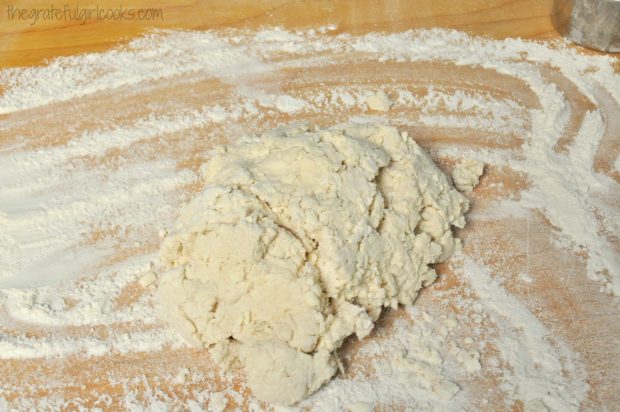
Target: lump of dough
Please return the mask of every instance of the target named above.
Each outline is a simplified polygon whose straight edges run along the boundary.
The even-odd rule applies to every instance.
[[[452,173],[452,176],[454,184],[459,191],[466,193],[472,192],[474,188],[479,183],[479,179],[483,172],[484,167],[483,163],[473,159],[463,159],[457,164]]]
[[[386,112],[389,111],[393,104],[393,103],[383,90],[376,93],[365,98],[365,100],[368,106],[371,110]]]
[[[319,388],[322,384],[333,376],[337,369],[336,363],[330,353],[325,350],[320,350],[312,355],[294,349],[279,341],[272,340],[261,342],[255,345],[242,345],[240,349],[240,355],[244,365],[248,384],[252,389],[254,396],[265,401],[280,404],[291,404],[307,397]]]
[[[431,284],[436,276],[432,265],[448,258],[459,242],[452,235],[451,226],[463,227],[468,203],[417,144],[395,128],[377,125],[343,125],[324,130],[311,130],[307,124],[299,123],[215,149],[202,169],[206,188],[180,211],[178,222],[162,242],[160,253],[161,265],[168,272],[161,276],[158,292],[164,315],[191,344],[210,348],[216,362],[227,369],[241,367],[255,396],[269,402],[289,405],[305,398],[336,374],[336,351],[346,337],[354,333],[361,339],[370,333],[383,308],[412,303],[421,287]]]

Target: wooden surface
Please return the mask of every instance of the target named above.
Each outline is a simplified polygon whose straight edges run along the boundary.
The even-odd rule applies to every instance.
[[[51,57],[104,50],[154,27],[200,29],[219,27],[253,28],[275,24],[291,28],[338,24],[337,30],[358,33],[373,31],[396,31],[420,27],[451,27],[493,37],[556,38],[550,21],[551,1],[526,0],[504,1],[312,1],[255,1],[235,0],[220,3],[213,1],[123,2],[123,6],[163,7],[164,20],[155,24],[132,22],[90,22],[84,25],[55,22],[33,25],[6,20],[6,2],[1,2],[0,33],[0,67],[36,65]],[[494,220],[472,218],[469,226],[461,232],[466,252],[489,250],[482,258],[487,266],[505,274],[504,285],[515,297],[522,298],[545,325],[564,339],[583,357],[588,372],[590,388],[585,407],[592,410],[620,408],[620,387],[608,377],[618,376],[620,319],[610,300],[599,294],[597,284],[584,278],[585,262],[577,255],[557,248],[553,242],[553,229],[543,215],[534,213],[526,219],[518,218]],[[43,399],[58,394],[66,399],[79,398],[85,406],[116,410],[124,409],[124,392],[130,386],[135,392],[153,385],[171,397],[182,401],[192,389],[207,385],[215,390],[241,386],[239,378],[227,383],[219,379],[178,384],[170,379],[180,367],[212,371],[214,367],[202,351],[186,349],[100,357],[95,361],[77,356],[61,359],[0,361],[0,380],[12,389],[4,395],[11,401],[23,396]],[[141,102],[165,109],[181,101],[188,107],[198,107],[204,99],[228,100],[226,85],[206,80],[185,88],[174,82],[154,85],[129,97],[106,93],[81,98],[71,104],[60,103],[15,115],[0,140],[5,142],[17,135],[30,136],[29,146],[46,148],[67,141],[65,118],[71,114],[73,130],[89,130],[101,119],[113,119],[122,112],[122,121],[143,117],[148,109]],[[525,105],[537,104],[525,85],[509,81],[493,71],[466,72],[463,68],[449,66],[440,68],[418,63],[391,63],[382,66],[380,75],[372,63],[351,65],[346,56],[336,59],[328,70],[316,67],[305,70],[291,69],[278,78],[259,79],[265,89],[313,94],[327,82],[335,87],[361,83],[369,87],[385,87],[384,78],[390,78],[389,87],[410,89],[435,84],[450,76],[455,90],[466,80],[468,87],[517,98]],[[170,134],[147,143],[141,151],[110,154],[103,158],[87,160],[111,166],[168,151],[186,167],[196,169],[203,159],[201,154],[216,142],[225,141],[226,131],[215,125]],[[432,151],[460,144],[492,149],[498,147],[492,138],[467,129],[457,132],[398,124],[399,115],[416,115],[392,110],[393,123],[410,132],[423,147]],[[482,215],[496,200],[516,195],[527,185],[525,177],[508,170],[489,167],[474,195],[474,215]],[[462,290],[461,278],[447,265],[439,265],[440,280],[422,294],[416,304],[433,313],[441,313]],[[364,110],[356,108],[347,111],[306,115],[306,119],[320,125],[334,124]],[[345,377],[364,372],[353,365],[365,362],[357,353],[365,342],[349,341],[344,351],[348,368]],[[260,121],[240,119],[241,126],[250,130],[262,130],[294,119],[288,115],[266,117]],[[109,329],[102,327],[68,327],[67,336],[107,336]],[[131,283],[117,298],[119,308],[149,291]],[[618,129],[605,137],[611,151],[600,154],[599,162],[612,163],[618,151]],[[158,238],[148,236],[140,248],[131,251],[121,248],[111,262],[129,254],[157,250]],[[197,142],[192,154],[174,144],[196,132],[216,138]],[[388,311],[377,328],[388,334],[392,320],[406,317],[402,311]],[[500,394],[494,394],[481,409],[498,410],[507,408]],[[482,373],[471,385],[494,389],[498,380]],[[570,101],[581,113],[588,108],[587,99],[574,90]],[[524,286],[516,281],[526,263],[533,283]],[[514,135],[502,144],[518,149],[523,137]],[[447,171],[452,167],[455,158],[436,158]],[[118,234],[93,233],[92,239],[117,238]],[[44,2],[20,2],[23,7],[47,6]],[[141,325],[114,325],[116,329],[140,329]],[[48,331],[31,329],[30,336],[44,336]],[[523,402],[515,401],[508,409],[523,410]],[[43,384],[52,380],[59,382],[53,390]],[[558,80],[561,86],[572,89],[566,80]],[[100,1],[98,5],[115,6],[114,2]],[[134,375],[141,379],[124,386]],[[230,406],[247,404],[231,400]],[[377,332],[368,339],[382,339]],[[191,186],[188,193],[199,189]]]
[[[373,31],[399,31],[415,28],[442,26],[463,30],[476,34],[500,37],[517,36],[527,38],[547,38],[557,36],[550,19],[552,0],[434,0],[413,1],[391,0],[382,1],[360,0],[325,0],[311,1],[275,0],[264,1],[244,0],[219,1],[215,0],[177,1],[67,1],[57,6],[78,4],[82,7],[109,7],[162,8],[162,18],[151,21],[88,21],[84,24],[78,21],[40,21],[35,24],[8,17],[7,8],[12,5],[28,8],[49,7],[49,1],[28,1],[14,2],[3,0],[0,4],[0,67],[39,64],[42,60],[56,56],[103,50],[154,28],[206,29],[228,27],[255,28],[267,25],[279,25],[289,28],[336,24],[339,31],[358,33]]]

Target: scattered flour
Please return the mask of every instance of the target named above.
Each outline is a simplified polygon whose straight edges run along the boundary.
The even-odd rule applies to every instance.
[[[405,350],[395,354],[391,362],[392,368],[400,381],[414,397],[416,392],[422,390],[428,392],[431,396],[440,400],[450,400],[460,391],[461,387],[446,376],[443,365],[444,361],[437,348],[436,343],[430,344],[424,341],[426,337],[424,330],[414,329],[416,333],[411,336],[410,341]],[[431,316],[424,312],[424,321],[429,322]]]
[[[226,408],[228,404],[228,400],[224,392],[217,392],[212,394],[211,394],[209,402],[209,412],[223,412]]]
[[[447,62],[459,66],[488,69],[524,82],[538,102],[531,106],[516,98],[475,91],[467,85],[456,91],[434,84],[421,93],[414,88],[384,86],[395,107],[418,116],[404,117],[396,110],[381,114],[398,125],[454,130],[467,129],[489,134],[500,148],[442,146],[432,155],[481,159],[489,167],[507,167],[528,177],[529,186],[515,198],[500,200],[490,208],[475,212],[472,219],[526,215],[529,209],[540,210],[557,230],[557,246],[583,254],[589,278],[601,283],[601,294],[620,294],[620,261],[611,241],[603,231],[618,232],[618,182],[594,168],[603,141],[609,138],[609,125],[620,104],[620,76],[613,70],[618,60],[608,56],[584,56],[564,44],[510,39],[499,41],[471,37],[460,32],[437,29],[388,34],[330,35],[327,29],[291,32],[275,28],[257,32],[161,32],[132,41],[125,47],[103,53],[61,58],[41,67],[0,70],[0,113],[13,114],[0,120],[0,304],[0,360],[64,356],[77,353],[88,356],[158,351],[166,347],[181,348],[185,345],[177,336],[153,319],[153,296],[147,292],[120,309],[113,303],[131,284],[149,285],[158,237],[177,217],[179,207],[187,200],[178,189],[199,182],[200,175],[163,156],[138,160],[118,168],[84,165],[77,161],[83,157],[101,158],[111,151],[135,147],[169,134],[204,126],[235,124],[245,120],[254,123],[266,115],[333,114],[350,121],[375,122],[377,118],[349,113],[370,104],[365,99],[377,89],[365,84],[316,89],[299,94],[254,89],[251,79],[283,69],[331,64],[338,54],[375,62]],[[479,405],[467,403],[478,395],[469,388],[469,380],[489,374],[496,378],[508,409],[521,400],[525,410],[580,410],[587,401],[588,377],[580,356],[549,329],[515,296],[509,294],[475,255],[462,257],[463,289],[476,297],[460,297],[455,303],[467,316],[459,315],[451,330],[438,312],[429,317],[416,308],[408,310],[414,325],[398,320],[391,334],[367,341],[360,352],[370,360],[375,376],[338,377],[299,405],[311,410],[362,409],[399,402],[427,410],[481,409],[489,399],[478,397]],[[237,100],[230,105],[210,105],[189,110],[167,107],[165,113],[112,123],[105,118],[86,131],[63,131],[71,136],[67,144],[31,149],[19,131],[29,110],[107,92],[146,88],[151,81],[190,81],[214,77],[234,87]],[[145,382],[146,396],[122,382],[125,409],[168,409],[175,399]],[[113,241],[102,241],[95,246],[85,243],[85,236],[94,229],[124,232],[127,245],[138,243],[136,254],[111,265],[107,263],[116,246]],[[0,398],[0,409],[58,410],[73,402],[54,390],[44,400],[25,394],[16,401]],[[119,324],[144,325],[150,328],[136,333],[67,337],[61,328]],[[580,119],[576,117],[568,95],[549,73],[557,72],[593,105]],[[199,411],[223,398],[206,389],[183,406]],[[478,336],[476,326],[466,329],[475,335],[460,337],[464,323],[472,320],[491,325],[496,334]],[[578,119],[578,130],[563,153],[555,147],[572,127],[571,120]],[[524,139],[521,147],[500,146],[515,136]],[[44,335],[30,335],[23,326],[45,330]],[[225,394],[241,404],[242,396],[233,390]],[[420,353],[437,351],[439,356],[420,359]],[[534,284],[528,272],[520,277],[528,284]],[[610,166],[620,173],[618,155]],[[260,411],[261,405],[250,402],[250,407]],[[423,367],[427,374],[411,373]],[[139,243],[152,237],[150,246]],[[206,385],[208,378],[193,383]]]
[[[503,376],[500,387],[526,403],[531,402],[544,403],[550,410],[557,411],[578,410],[580,403],[585,397],[588,389],[585,373],[578,356],[563,341],[551,338],[551,334],[542,323],[513,296],[506,291],[491,275],[487,269],[481,266],[469,257],[464,257],[461,275],[467,280],[490,318],[498,327],[498,335],[495,343],[500,353],[500,357],[510,367]]]

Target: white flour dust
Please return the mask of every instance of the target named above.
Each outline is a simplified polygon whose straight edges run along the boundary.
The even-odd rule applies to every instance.
[[[620,293],[620,260],[616,245],[619,228],[618,146],[606,146],[616,156],[600,167],[601,149],[619,131],[620,79],[612,57],[582,55],[562,43],[480,39],[450,30],[425,30],[391,34],[333,35],[326,28],[295,32],[273,29],[256,32],[161,32],[141,38],[113,51],[55,59],[43,67],[0,70],[0,283],[0,368],[3,361],[157,353],[164,350],[187,349],[180,339],[154,316],[152,290],[136,283],[150,270],[156,249],[182,204],[192,198],[186,188],[200,183],[198,173],[178,160],[212,137],[200,133],[202,128],[258,134],[273,117],[333,115],[350,122],[382,121],[412,128],[445,130],[447,135],[467,129],[487,138],[496,146],[444,144],[430,150],[435,157],[457,159],[466,157],[484,162],[492,171],[507,168],[524,177],[527,183],[517,195],[505,195],[478,209],[474,190],[473,225],[505,218],[524,218],[534,209],[550,223],[557,248],[577,254],[586,277],[597,283],[599,298],[611,300],[615,311]],[[372,410],[375,406],[405,404],[420,410],[488,409],[503,403],[507,409],[519,401],[525,410],[578,410],[590,401],[585,355],[537,313],[533,305],[500,280],[507,277],[501,270],[488,266],[483,255],[466,244],[463,254],[452,259],[450,266],[462,285],[459,294],[430,290],[440,303],[426,298],[427,307],[412,307],[389,328],[379,328],[354,355],[364,357],[366,366],[334,380],[299,405],[314,410]],[[448,89],[440,82],[417,84],[414,77],[405,84],[357,83],[294,88],[259,86],[261,78],[277,79],[285,71],[336,64],[344,55],[350,65],[364,61],[381,71],[381,65],[441,63],[487,70],[522,83],[532,98],[478,90],[463,76]],[[89,98],[114,94],[131,98],[166,83],[185,89],[211,78],[230,88],[229,100],[151,105],[133,117],[116,119],[108,112],[76,129],[70,123],[59,130],[37,129],[36,123],[69,112]],[[173,374],[169,380],[193,385],[183,398],[185,408],[223,408],[230,401],[260,410],[256,401],[243,402],[244,394],[206,384],[216,377],[192,370]],[[162,411],[180,402],[146,378],[111,375],[109,381],[122,386],[124,408],[146,406]],[[47,382],[26,384],[8,380],[0,393],[0,409],[57,409],[77,401],[58,394],[41,399],[33,394]],[[589,106],[580,114],[572,104],[571,93],[583,96]],[[536,285],[536,278],[525,269],[519,278],[524,286]],[[177,149],[176,156],[148,150],[154,144]],[[381,91],[380,111],[371,111],[367,101]],[[111,165],[106,159],[124,150],[133,153]],[[138,289],[137,298],[124,302],[125,291]],[[457,314],[449,316],[442,306],[458,308]],[[546,276],[561,278],[568,275],[550,270]],[[183,137],[166,146],[167,135]],[[500,260],[509,252],[491,250]],[[493,386],[494,393],[478,389]]]

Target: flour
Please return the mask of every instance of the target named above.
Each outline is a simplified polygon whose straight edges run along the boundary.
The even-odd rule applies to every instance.
[[[308,397],[337,371],[336,350],[351,333],[362,339],[369,334],[383,307],[412,304],[420,288],[433,282],[436,276],[431,264],[446,260],[460,244],[452,235],[451,226],[463,227],[468,203],[424,152],[406,134],[382,125],[344,126],[310,132],[307,125],[294,125],[287,128],[273,130],[256,139],[216,149],[204,169],[206,189],[181,211],[178,223],[162,244],[161,258],[165,268],[171,271],[160,286],[160,297],[172,325],[193,344],[218,347],[216,359],[224,358],[227,366],[241,362],[255,397],[274,403],[291,404]]]
[[[428,392],[430,396],[439,400],[451,400],[461,389],[459,385],[446,376],[443,365],[444,360],[438,350],[437,342],[430,344],[424,340],[428,339],[423,330],[416,329],[404,351],[394,355],[391,362],[392,368],[403,386],[414,396],[420,389]],[[432,318],[426,311],[423,315],[424,321],[428,323],[432,322]],[[444,337],[450,329],[442,328],[439,333]],[[449,327],[454,328],[454,320]]]
[[[450,361],[456,363],[461,374],[467,375],[480,371],[480,354],[475,348],[471,348],[473,343],[472,339],[459,337],[454,334],[458,326],[458,320],[452,315],[436,318],[426,312],[422,312],[422,316],[418,319],[418,324],[407,338],[404,351],[392,357],[392,367],[401,383],[405,387],[417,397],[419,391],[426,392],[426,396],[433,398],[441,402],[453,399],[462,390],[458,383],[459,378],[452,371],[448,372],[446,364]]]
[[[161,43],[166,31],[133,40],[123,49],[100,54],[88,54],[57,59],[37,70],[12,68],[3,70],[0,74],[0,83],[6,86],[6,90],[0,98],[0,113],[9,113],[82,96],[104,90],[131,86],[149,80],[164,79],[171,76],[204,72],[232,81],[241,74],[259,73],[267,68],[254,58],[250,50],[242,46],[228,47],[227,41],[214,34],[185,32],[179,32],[167,41]]]
[[[228,400],[223,392],[217,392],[212,394],[210,398],[209,407],[209,412],[223,412],[226,408],[228,404]]]
[[[159,358],[162,348],[185,348],[185,344],[154,316],[152,266],[161,233],[176,220],[180,206],[189,200],[181,188],[199,183],[201,175],[168,157],[167,147],[159,148],[157,157],[148,157],[141,149],[176,133],[183,157],[206,138],[199,128],[222,127],[228,137],[254,132],[267,117],[330,115],[328,120],[364,123],[386,121],[400,128],[442,130],[455,141],[431,149],[432,158],[483,159],[490,177],[482,189],[503,193],[491,206],[478,202],[469,216],[473,222],[509,218],[527,218],[533,208],[552,223],[558,250],[578,252],[587,276],[602,288],[592,299],[612,299],[620,284],[618,256],[609,233],[618,233],[618,185],[600,165],[601,150],[612,153],[609,172],[620,172],[619,159],[609,144],[620,99],[620,77],[614,70],[617,58],[583,55],[563,43],[481,39],[451,30],[428,30],[358,36],[325,34],[330,28],[292,32],[280,29],[214,32],[161,32],[141,38],[113,51],[57,59],[40,67],[0,70],[0,112],[10,114],[0,121],[0,300],[0,359],[35,359],[43,365],[55,356],[70,364],[72,355],[91,357],[124,354]],[[371,408],[400,403],[422,410],[459,410],[497,407],[496,393],[507,410],[520,401],[526,410],[602,409],[609,406],[588,398],[588,382],[597,379],[584,364],[594,349],[568,345],[549,317],[543,319],[524,295],[507,294],[504,269],[492,271],[477,250],[467,250],[461,268],[453,258],[451,265],[462,278],[461,293],[449,295],[441,288],[431,288],[428,295],[449,300],[444,307],[429,307],[429,298],[420,302],[435,320],[426,320],[421,309],[406,310],[411,322],[398,320],[389,332],[379,327],[359,351],[368,363],[368,371],[353,361],[354,376],[338,376],[299,405],[312,410]],[[278,81],[263,89],[259,78],[279,79],[280,71],[326,67],[346,57],[352,66],[361,61],[381,71],[383,62],[451,65],[502,74],[525,85],[530,97],[478,90],[464,74],[449,85],[433,80],[424,86],[413,81],[376,84],[364,83],[315,87],[298,78],[299,92]],[[149,113],[118,120],[105,113],[95,122],[75,130],[68,124],[57,130],[33,126],[48,116],[76,119],[78,112],[60,108],[59,101],[79,109],[84,99],[145,93],[164,81],[182,89],[204,79],[216,79],[234,88],[231,101],[148,106]],[[117,409],[203,409],[223,391],[210,385],[216,375],[189,378],[183,404],[163,386],[177,375],[154,383],[143,379],[139,387],[117,370],[109,370],[110,382],[120,385],[120,396],[101,395],[102,406],[121,398]],[[12,373],[3,378],[5,393],[20,393],[18,400],[0,394],[0,408],[51,410],[92,406],[93,399],[65,399],[63,376],[56,382],[11,383]],[[436,349],[441,360],[433,365],[440,378],[424,382],[392,365],[392,355],[415,362],[416,345]],[[528,182],[522,192],[504,194],[504,183],[492,181],[496,171],[505,167],[525,177]],[[393,105],[390,111],[364,115],[367,97],[379,89],[391,97]],[[99,160],[118,150],[133,153],[114,168],[105,163],[85,164],[82,157]],[[539,280],[525,266],[509,286],[539,287]],[[450,334],[442,336],[442,317],[454,305],[462,312]],[[496,147],[459,144],[462,130],[490,139]],[[433,382],[451,382],[460,388],[451,399],[434,396]],[[489,376],[501,384],[491,393],[476,392],[477,379]],[[565,276],[566,287],[588,279],[558,273],[551,268],[544,275],[554,279]],[[66,336],[66,329],[104,328],[100,335]],[[575,92],[583,95],[589,106],[584,114],[571,104]],[[126,290],[141,291],[130,304],[116,306]],[[242,392],[230,389],[225,394],[239,405],[244,404]],[[29,142],[54,142],[61,134],[68,142],[33,148]],[[617,392],[610,375],[600,393]],[[504,262],[506,253],[491,248],[485,252]],[[115,259],[118,246],[130,249],[129,257]],[[103,232],[104,239],[91,244],[88,235]],[[118,324],[141,330],[133,333],[117,330]],[[427,338],[410,340],[416,330],[423,330]],[[618,356],[608,352],[605,363],[612,364]],[[564,152],[555,147],[568,135]],[[260,410],[262,405],[249,400],[248,407]],[[575,88],[570,92],[556,77]]]
[[[496,280],[492,279],[488,271],[470,258],[465,258],[462,273],[467,278],[483,305],[487,308],[492,319],[496,321],[500,329],[497,342],[501,357],[511,367],[511,372],[503,377],[502,388],[513,393],[525,403],[531,402],[542,403],[552,410],[577,410],[581,399],[585,396],[587,390],[584,373],[576,357],[567,345],[562,342],[551,344],[550,333],[536,317],[526,310],[520,309],[521,304],[501,287]],[[513,328],[522,328],[522,336],[515,338]],[[506,306],[514,309],[509,312],[505,311]]]

